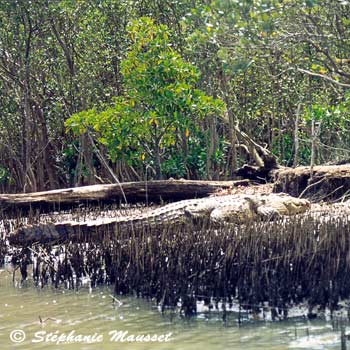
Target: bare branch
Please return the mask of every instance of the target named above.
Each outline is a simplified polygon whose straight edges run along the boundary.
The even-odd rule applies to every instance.
[[[312,76],[319,77],[323,79],[327,80],[339,86],[348,88],[349,86],[350,88],[350,84],[342,83],[333,79],[330,77],[326,75],[318,73],[303,69],[299,68],[296,69],[299,71],[299,72],[307,74]]]

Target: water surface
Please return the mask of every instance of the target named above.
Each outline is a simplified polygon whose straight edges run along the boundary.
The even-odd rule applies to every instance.
[[[29,281],[21,286],[17,283],[13,284],[11,271],[3,267],[0,273],[0,341],[1,349],[35,350],[40,349],[65,350],[88,350],[92,349],[121,350],[188,350],[247,350],[268,349],[272,350],[325,349],[340,349],[340,333],[333,331],[331,324],[323,321],[313,321],[253,322],[238,326],[235,317],[230,316],[226,325],[222,320],[222,313],[201,314],[189,320],[176,315],[162,315],[152,302],[130,297],[118,297],[118,301],[114,300],[109,286],[90,290],[84,287],[77,291],[50,288],[35,288]],[[138,342],[124,341],[126,336],[115,341],[110,337],[120,331],[129,336],[146,335],[161,337],[156,339],[167,340],[167,342]],[[77,336],[73,342],[57,344],[52,335],[67,335]],[[80,341],[78,337],[95,335],[90,344]],[[11,332],[17,331],[11,334],[16,342],[10,340]],[[24,341],[20,342],[24,333],[26,337]],[[50,339],[44,338],[51,333]]]

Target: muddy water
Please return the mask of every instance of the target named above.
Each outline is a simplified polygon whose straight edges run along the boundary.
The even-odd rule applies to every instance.
[[[162,315],[152,303],[131,297],[114,300],[108,287],[97,289],[82,288],[78,291],[57,290],[50,288],[34,288],[29,281],[24,286],[13,285],[11,272],[4,268],[0,271],[0,349],[8,349],[29,350],[34,349],[73,350],[97,349],[110,350],[139,350],[143,349],[152,350],[236,350],[240,349],[249,350],[266,349],[277,350],[292,349],[340,349],[340,332],[334,332],[330,323],[315,321],[261,322],[247,323],[239,327],[233,314],[225,325],[222,321],[220,313],[202,314],[191,320],[182,319],[178,316]]]

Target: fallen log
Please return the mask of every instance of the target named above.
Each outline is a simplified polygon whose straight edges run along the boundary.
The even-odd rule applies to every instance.
[[[17,209],[25,210],[28,209],[38,208],[43,212],[71,208],[80,204],[101,203],[122,203],[127,204],[141,202],[151,202],[158,203],[162,201],[174,201],[192,198],[206,197],[220,190],[224,189],[228,190],[235,186],[246,185],[250,184],[248,180],[230,181],[204,181],[182,180],[163,180],[159,181],[137,182],[129,182],[118,184],[105,184],[55,190],[40,192],[20,194],[0,194],[0,212],[10,212]]]
[[[313,167],[312,173],[309,167],[286,168],[275,170],[275,179],[273,192],[284,192],[293,196],[309,198],[315,200],[335,200],[344,197],[344,199],[350,196],[350,164],[344,164],[340,165],[325,165]]]

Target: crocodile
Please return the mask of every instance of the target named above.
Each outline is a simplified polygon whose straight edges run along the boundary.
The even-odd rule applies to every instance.
[[[68,221],[56,223],[50,223],[31,225],[26,225],[15,230],[9,237],[9,242],[14,245],[31,244],[36,242],[47,243],[45,242],[68,240],[74,237],[78,237],[82,234],[89,234],[93,232],[109,232],[116,233],[118,230],[129,229],[137,230],[143,227],[159,227],[166,224],[177,224],[207,218],[212,222],[216,224],[226,222],[237,224],[241,224],[251,220],[258,220],[262,218],[272,218],[278,216],[293,215],[302,213],[309,209],[311,203],[304,199],[295,198],[283,193],[278,194],[260,195],[250,195],[238,194],[218,196],[196,199],[183,200],[178,202],[172,203],[140,213],[136,214],[118,217],[104,218],[80,222],[76,221]]]

